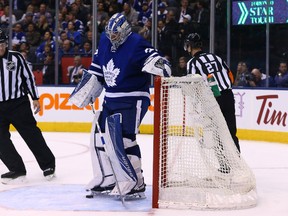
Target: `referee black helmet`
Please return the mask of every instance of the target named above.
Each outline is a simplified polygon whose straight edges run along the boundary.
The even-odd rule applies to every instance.
[[[8,38],[4,31],[0,28],[0,43],[6,43],[8,39]]]
[[[184,42],[184,50],[186,51],[188,50],[188,46],[191,46],[191,48],[202,48],[202,40],[200,34],[196,33],[193,33],[189,34],[186,38]]]

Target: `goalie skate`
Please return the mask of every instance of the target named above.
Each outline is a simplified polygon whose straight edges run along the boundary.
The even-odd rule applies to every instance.
[[[145,199],[146,197],[145,193],[146,187],[146,185],[144,184],[140,186],[141,187],[136,189],[137,186],[133,188],[130,192],[125,195],[124,196],[124,200],[132,200]],[[120,196],[116,196],[116,198],[120,199]]]
[[[103,187],[97,186],[89,190],[86,190],[91,192],[91,193],[87,195],[86,194],[86,198],[93,198],[98,196],[109,195],[111,191],[112,191],[115,186],[115,184],[111,185],[110,185]]]
[[[131,190],[128,194],[125,195],[125,200],[130,200],[145,199],[146,197],[145,193],[146,187],[146,186],[144,183],[143,186],[137,189],[135,189],[135,188]]]

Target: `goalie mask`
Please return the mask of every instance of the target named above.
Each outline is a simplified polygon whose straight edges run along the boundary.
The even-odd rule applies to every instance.
[[[202,41],[201,36],[197,33],[192,33],[188,35],[184,42],[184,50],[187,51],[189,46],[191,46],[193,48],[201,48],[202,46]]]
[[[106,35],[112,44],[112,48],[111,49],[115,51],[118,47],[126,41],[128,37],[131,33],[131,26],[124,15],[120,13],[115,13],[110,19],[106,27],[105,26],[105,31]]]

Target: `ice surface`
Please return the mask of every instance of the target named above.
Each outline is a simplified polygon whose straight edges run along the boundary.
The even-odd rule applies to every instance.
[[[89,133],[67,133],[45,132],[44,135],[48,144],[56,157],[56,177],[53,181],[47,182],[43,176],[42,172],[38,166],[34,157],[17,132],[12,132],[12,138],[18,151],[22,156],[27,168],[27,182],[9,185],[0,184],[0,212],[1,216],[40,216],[79,216],[105,215],[127,216],[131,215],[140,216],[144,215],[167,216],[183,215],[204,216],[249,216],[253,215],[270,216],[288,216],[288,208],[287,204],[288,196],[288,145],[275,143],[244,141],[240,142],[242,151],[242,155],[255,174],[257,182],[257,188],[259,199],[258,205],[252,209],[217,211],[179,210],[163,209],[151,209],[152,161],[152,147],[153,137],[150,135],[138,135],[138,142],[142,150],[142,158],[145,181],[148,186],[146,194],[147,200],[127,201],[125,209],[118,199],[105,196],[97,198],[89,199],[85,198],[85,195],[89,194],[85,189],[86,184],[91,180],[92,176],[89,147]],[[0,161],[0,173],[6,172],[7,170],[3,163]]]

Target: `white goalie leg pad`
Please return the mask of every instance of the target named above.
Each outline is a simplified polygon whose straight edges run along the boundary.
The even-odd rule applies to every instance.
[[[68,101],[80,108],[87,106],[90,103],[95,101],[97,97],[99,97],[103,89],[103,85],[99,82],[96,76],[89,73],[85,70],[83,70],[83,75],[81,80],[75,88],[71,94]]]
[[[130,161],[125,152],[123,141],[122,132],[122,125],[121,127],[122,119],[122,115],[118,113],[107,117],[106,122],[105,131],[106,131],[105,135],[106,147],[105,149],[107,153],[112,164],[116,180],[118,185],[114,187],[110,194],[113,195],[125,195],[131,191],[135,187],[137,183],[137,176],[133,167]],[[119,187],[120,193],[118,190],[118,186]]]
[[[141,158],[135,155],[128,154],[127,156],[129,159],[136,173],[137,177],[137,185],[135,187],[136,190],[142,186],[143,186],[144,182],[144,178],[142,173],[142,169]],[[137,140],[133,141],[127,138],[123,138],[124,147],[125,149],[133,147],[138,145],[136,141]]]
[[[171,76],[171,67],[169,61],[163,57],[162,57],[158,55],[150,55],[145,61],[144,65],[142,69],[142,72],[150,73],[155,75],[167,77]]]
[[[92,164],[93,174],[93,178],[88,184],[85,188],[90,189],[98,186],[103,187],[115,184],[115,180],[109,160],[107,155],[105,151],[104,152],[104,147],[101,141],[101,137],[100,137],[99,133],[96,133],[96,123],[98,120],[99,116],[101,112],[98,110],[95,114],[94,119],[92,125],[90,137],[90,148]]]

